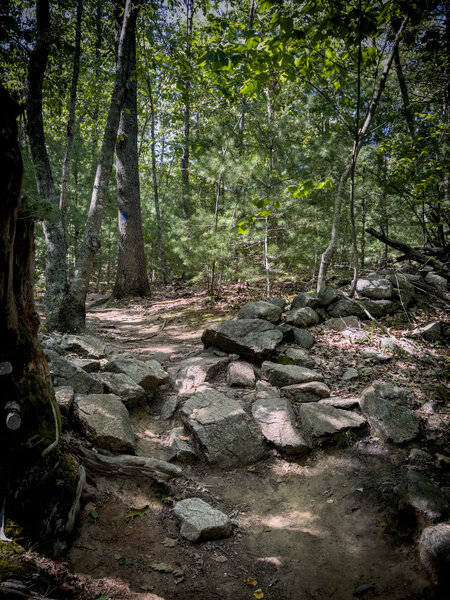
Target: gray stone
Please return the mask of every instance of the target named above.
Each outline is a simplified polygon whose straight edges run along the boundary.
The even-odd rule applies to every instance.
[[[171,418],[177,409],[181,399],[179,396],[173,395],[168,396],[164,397],[161,404],[161,408],[160,415],[163,420],[167,420]]]
[[[333,406],[340,409],[349,410],[360,407],[360,402],[359,398],[355,397],[344,398],[338,397],[330,397],[323,399],[319,400],[319,403],[324,405]]]
[[[124,373],[114,373],[102,372],[99,376],[107,391],[120,397],[122,401],[130,405],[142,401],[145,397],[145,390]]]
[[[429,519],[436,521],[446,515],[448,509],[448,505],[444,495],[439,487],[431,479],[424,475],[413,470],[407,470],[400,483],[394,490],[399,499],[398,506],[400,512],[408,512],[412,510],[416,513],[422,514]]]
[[[388,279],[382,278],[377,278],[362,278],[358,279],[356,288],[358,293],[363,296],[374,300],[387,299],[391,299],[393,288],[392,283]]]
[[[305,308],[300,308],[290,311],[286,319],[286,323],[291,324],[297,327],[307,327],[313,325],[318,324],[320,320],[318,315],[313,308],[309,307],[303,307]]]
[[[255,385],[255,373],[253,369],[250,364],[243,362],[239,361],[235,361],[228,364],[227,381],[228,385],[238,387],[244,387],[253,388]]]
[[[354,302],[347,298],[343,297],[328,306],[328,312],[331,317],[345,317],[354,315],[362,319],[368,318],[367,314],[365,313],[364,308],[373,316],[377,318],[393,313],[399,307],[396,303],[390,300],[380,300],[364,299]]]
[[[114,373],[121,373],[126,375],[138,385],[148,392],[155,393],[158,386],[168,382],[169,380],[169,375],[156,360],[152,359],[145,362],[131,357],[120,357],[109,361],[106,366],[105,369]]]
[[[414,302],[416,298],[416,291],[413,284],[409,279],[407,275],[399,272],[394,272],[385,277],[393,284],[393,296],[398,298],[403,306],[408,306]]]
[[[324,326],[330,330],[339,331],[343,331],[350,328],[359,329],[360,325],[358,317],[354,315],[350,315],[346,317],[342,317],[332,318],[325,321]]]
[[[48,338],[41,341],[41,345],[45,354],[48,349],[60,355],[64,355],[64,351],[55,339],[51,337]]]
[[[260,459],[265,451],[263,440],[259,430],[251,418],[244,412],[239,403],[214,390],[206,387],[186,400],[180,412],[183,422],[187,429],[192,432],[208,463],[225,469],[229,469],[253,463]]]
[[[293,363],[303,367],[310,368],[314,368],[316,365],[315,361],[311,358],[307,352],[303,348],[290,347],[285,350],[283,355],[289,359],[293,361]]]
[[[283,365],[267,361],[262,364],[261,373],[262,377],[266,378],[271,384],[277,387],[283,387],[300,383],[315,382],[324,380],[320,372],[295,365]]]
[[[278,388],[271,385],[267,383],[259,380],[256,384],[256,394],[257,398],[269,398],[280,397],[280,391]]]
[[[97,394],[103,392],[103,384],[97,380],[80,368],[64,357],[48,349],[46,354],[50,368],[54,375],[53,382],[56,387],[64,387],[68,386],[73,388],[75,393],[86,394]]]
[[[325,286],[318,292],[319,303],[321,307],[327,307],[332,303],[336,301],[340,293],[338,289],[330,286]]]
[[[447,289],[447,281],[444,277],[432,272],[428,272],[425,277],[425,282],[436,289],[441,292],[445,292]]]
[[[74,352],[85,358],[93,358],[98,359],[104,357],[106,354],[106,350],[104,344],[99,340],[93,336],[89,335],[64,335],[61,341],[61,347],[66,351]]]
[[[385,384],[374,384],[363,391],[360,404],[362,412],[368,419],[372,431],[385,440],[400,444],[413,440],[419,435],[421,420],[417,414],[409,407],[414,400],[408,390]]]
[[[247,302],[240,310],[237,315],[237,319],[262,319],[274,323],[278,323],[281,317],[282,309],[278,306],[270,302],[263,301]]]
[[[414,330],[413,334],[421,337],[427,341],[433,342],[438,340],[442,338],[443,334],[443,330],[441,322],[436,321],[431,323],[430,323],[421,328]]]
[[[179,394],[190,393],[194,393],[197,387],[206,382],[212,381],[225,371],[231,359],[227,356],[203,355],[189,358],[181,362],[179,367],[172,379],[172,386]]]
[[[188,498],[177,503],[174,509],[174,514],[181,524],[180,529],[180,534],[185,538],[192,542],[199,542],[221,538],[229,536],[232,531],[232,521],[223,513],[213,508],[208,504],[199,498]]]
[[[89,373],[99,372],[101,365],[101,361],[96,359],[75,358],[71,358],[70,361],[78,367]]]
[[[63,386],[54,388],[55,396],[57,402],[62,416],[68,417],[72,407],[74,398],[74,391],[72,387],[68,386]]]
[[[373,317],[378,318],[392,314],[396,312],[400,308],[399,304],[391,300],[385,299],[378,300],[368,299],[359,299],[359,304],[367,310]],[[363,310],[360,314],[361,318],[368,318],[366,313]]]
[[[313,294],[309,293],[304,293],[302,292],[294,297],[291,303],[290,310],[291,312],[301,308],[309,307],[314,308],[320,304],[319,298]]]
[[[267,321],[260,319],[240,319],[224,321],[209,327],[202,333],[202,341],[206,347],[211,346],[215,346],[227,352],[236,353],[240,356],[249,360],[259,363],[263,360],[270,357],[278,345],[282,340],[283,334],[275,325]]]
[[[294,412],[288,400],[284,398],[263,398],[255,401],[252,406],[252,413],[254,418],[258,424],[264,437],[278,449],[287,454],[303,454],[308,450],[308,446],[305,440],[296,427],[296,421]]]
[[[316,402],[322,399],[330,396],[330,390],[325,383],[317,381],[291,385],[282,387],[280,391],[283,396],[293,402]]]
[[[320,403],[302,403],[299,408],[299,417],[301,424],[301,428],[309,444],[312,445],[316,442],[323,443],[334,439],[343,440],[342,435],[351,432],[358,435],[363,433],[366,425],[366,421],[361,415],[345,410],[340,409]]]
[[[339,299],[329,305],[327,309],[329,315],[336,318],[353,316],[363,317],[363,312],[356,304],[345,297],[340,297]]]
[[[175,460],[184,463],[190,463],[198,459],[197,455],[193,449],[189,444],[186,438],[185,432],[182,427],[177,427],[172,430],[169,438],[170,442],[170,449],[174,452],[175,456]]]
[[[277,306],[282,310],[286,307],[286,303],[287,304],[285,299],[280,297],[269,299],[268,302],[273,304]]]
[[[375,348],[366,348],[361,351],[361,356],[366,359],[371,359],[377,361],[375,362],[384,363],[389,361],[393,359],[393,354],[391,354],[380,352]]]
[[[447,593],[450,588],[450,523],[446,522],[441,523],[425,528],[421,534],[419,542],[419,546],[420,560],[423,567],[431,578],[434,584],[438,585],[443,594]]]
[[[315,339],[311,333],[305,329],[301,329],[296,327],[292,327],[292,331],[295,343],[302,348],[307,349],[311,349],[315,343]]]
[[[350,367],[343,372],[342,379],[345,381],[350,381],[350,380],[359,378],[359,374],[356,368]]]
[[[113,394],[93,394],[91,395],[76,395],[74,406],[77,418],[93,438],[93,442],[98,448],[125,453],[133,453],[135,441],[128,412],[119,397]]]
[[[409,461],[416,464],[428,464],[432,462],[433,458],[429,453],[418,448],[411,448],[409,455]]]

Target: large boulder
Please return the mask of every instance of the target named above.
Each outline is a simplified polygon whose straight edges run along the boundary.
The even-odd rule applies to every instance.
[[[310,445],[325,443],[331,441],[340,442],[347,441],[349,434],[360,435],[365,431],[366,425],[366,421],[361,415],[345,410],[340,409],[321,403],[302,403],[299,408],[299,417],[301,424],[301,429]]]
[[[104,357],[106,354],[106,349],[103,343],[92,335],[72,335],[68,334],[63,336],[60,345],[62,349],[69,352],[73,352],[85,358],[91,358],[98,359]]]
[[[400,512],[408,516],[411,511],[415,513],[421,514],[433,521],[443,518],[446,514],[448,510],[448,503],[443,493],[437,484],[433,482],[430,478],[413,470],[407,470],[399,484],[394,490],[398,498],[398,507]]]
[[[226,469],[231,469],[236,467],[254,463],[262,457],[265,451],[264,442],[259,430],[254,422],[244,411],[239,404],[216,390],[207,387],[191,396],[184,404],[180,411],[183,422],[186,428],[191,431],[206,459],[210,464]]]
[[[281,317],[282,312],[282,308],[271,302],[261,301],[247,302],[240,310],[237,315],[237,319],[262,319],[274,323],[278,323]]]
[[[363,413],[369,421],[372,431],[385,440],[400,444],[413,440],[420,434],[421,418],[410,408],[415,405],[414,397],[409,390],[386,384],[374,382],[371,386],[365,389],[362,394],[360,404]]]
[[[127,410],[119,397],[113,394],[93,394],[91,395],[76,395],[74,406],[76,415],[81,424],[92,438],[94,443],[99,448],[124,453],[133,453],[135,442],[129,415]]]
[[[268,361],[266,361],[262,364],[261,373],[262,377],[266,378],[271,384],[277,387],[283,387],[301,383],[305,383],[323,380],[323,376],[320,372],[295,365],[284,365]]]
[[[204,355],[189,358],[181,362],[176,372],[172,377],[172,386],[179,394],[188,393],[194,393],[197,387],[206,382],[212,381],[221,374],[225,372],[226,368],[230,361],[230,357],[221,357],[210,355]]]
[[[251,361],[260,362],[271,356],[278,345],[282,340],[283,336],[282,332],[273,324],[262,319],[236,319],[234,320],[227,320],[209,327],[202,333],[202,342],[206,347],[215,346],[229,353],[237,353],[238,355]]]
[[[281,388],[280,393],[281,391],[282,396],[293,402],[316,402],[324,398],[328,398],[330,395],[330,390],[325,383],[318,381],[314,381],[310,382],[290,385]]]
[[[310,293],[305,293],[301,292],[293,298],[290,308],[291,311],[294,311],[300,308],[309,307],[313,308],[319,305],[320,301],[319,297],[314,295]]]
[[[338,318],[343,317],[347,317],[354,315],[362,319],[368,318],[368,316],[364,310],[365,309],[373,316],[377,318],[391,314],[398,308],[398,304],[388,299],[375,300],[367,298],[355,302],[345,297],[341,297],[327,308],[328,314],[332,317]]]
[[[174,514],[181,524],[180,529],[180,535],[192,542],[200,542],[229,536],[231,534],[233,525],[227,515],[215,509],[199,498],[188,498],[177,503],[174,509]]]
[[[313,335],[306,329],[292,326],[292,329],[291,329],[293,337],[295,343],[302,348],[307,349],[311,349],[315,343],[315,339]]]
[[[330,286],[326,286],[320,289],[318,294],[319,304],[322,307],[326,307],[335,301],[336,301],[340,293],[338,289]]]
[[[290,311],[286,319],[286,323],[291,324],[297,327],[307,327],[313,325],[318,324],[320,320],[319,316],[313,308],[309,307],[299,308]]]
[[[252,413],[254,418],[259,426],[264,437],[278,449],[287,454],[303,454],[308,450],[308,446],[305,440],[296,427],[296,420],[294,412],[288,400],[284,398],[262,398],[255,401],[252,406]]]
[[[420,537],[419,544],[420,559],[422,565],[442,593],[442,599],[450,589],[450,523],[446,522],[442,522],[436,525],[433,525],[424,529]]]
[[[447,280],[443,277],[436,273],[430,272],[425,275],[425,282],[429,285],[433,287],[437,290],[444,293],[447,289]]]
[[[134,381],[138,385],[148,392],[155,393],[158,386],[169,381],[169,375],[156,360],[149,360],[145,362],[131,357],[119,357],[109,361],[106,365],[105,369],[114,373],[122,373],[126,375]]]
[[[109,393],[115,394],[119,396],[123,402],[130,405],[138,403],[145,398],[145,390],[126,374],[122,373],[116,373],[102,372],[99,376],[107,391]]]
[[[346,317],[339,317],[331,318],[325,321],[324,326],[329,329],[335,331],[344,331],[347,329],[359,329],[360,325],[358,317],[354,315],[351,315]]]
[[[393,289],[392,283],[387,278],[380,278],[376,276],[364,278],[358,279],[356,288],[358,293],[362,296],[375,300],[386,299],[390,299],[392,295]]]
[[[75,393],[84,394],[98,394],[103,392],[103,384],[94,378],[82,369],[64,357],[51,350],[47,350],[45,353],[49,363],[50,369],[54,376],[53,381],[54,385],[58,387],[70,387],[74,389]]]

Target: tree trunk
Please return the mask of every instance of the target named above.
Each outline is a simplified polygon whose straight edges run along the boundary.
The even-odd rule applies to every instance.
[[[51,329],[58,328],[61,309],[61,303],[67,290],[66,253],[66,239],[62,214],[59,209],[59,200],[55,187],[46,146],[42,114],[42,93],[43,81],[48,59],[50,41],[50,20],[48,0],[37,0],[36,7],[36,16],[37,36],[36,43],[30,55],[27,83],[26,110],[26,128],[29,141],[39,197],[40,201],[43,205],[43,212],[46,216],[43,226],[46,245],[46,292],[45,299],[47,322],[47,327]]]
[[[183,151],[181,163],[182,187],[182,205],[184,218],[188,219],[190,215],[190,196],[189,173],[190,149],[190,110],[191,64],[191,39],[193,23],[194,5],[194,0],[187,0],[186,7],[186,43],[187,65],[188,72],[184,84],[184,91],[183,95],[184,107],[184,121],[183,144]]]
[[[128,54],[128,80],[120,120],[116,145],[116,170],[118,213],[119,243],[118,259],[115,283],[112,297],[119,298],[130,296],[149,296],[150,290],[146,267],[142,224],[137,140],[138,129],[137,112],[136,51],[136,13],[131,20]],[[116,25],[116,43],[119,43],[123,17],[123,2],[117,2],[115,11]]]
[[[335,200],[330,244],[324,252],[321,257],[317,286],[318,293],[326,284],[326,277],[338,244],[340,225],[341,210],[346,194],[346,188],[348,180],[351,175],[353,166],[356,165],[356,161],[376,112],[378,105],[386,84],[387,79],[393,60],[395,51],[399,44],[403,32],[407,22],[407,18],[404,18],[398,30],[382,72],[378,86],[375,90],[368,108],[362,125],[357,136],[358,142],[354,145],[351,157],[340,178],[339,185]]]
[[[7,515],[26,528],[27,534],[38,536],[43,543],[52,540],[54,553],[65,548],[64,539],[72,529],[84,479],[84,471],[65,457],[61,457],[57,449],[60,438],[60,417],[51,382],[49,369],[38,339],[39,320],[34,305],[33,281],[34,277],[34,242],[33,233],[35,216],[31,206],[19,205],[22,176],[22,161],[18,143],[16,119],[19,110],[0,83],[0,100],[2,108],[0,116],[0,195],[2,199],[0,227],[0,379],[2,392],[0,399],[0,507],[5,502]]]

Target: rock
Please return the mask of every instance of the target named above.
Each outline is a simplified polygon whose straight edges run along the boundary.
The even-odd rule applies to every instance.
[[[387,279],[383,278],[377,278],[375,277],[363,278],[358,279],[356,288],[358,293],[363,296],[375,300],[386,299],[390,299],[392,296],[393,287],[391,282]]]
[[[419,544],[420,561],[425,570],[432,579],[433,583],[438,585],[443,594],[448,593],[450,586],[450,523],[444,522],[425,528],[421,534]]]
[[[278,323],[281,317],[282,309],[274,303],[263,301],[258,301],[254,302],[248,302],[241,308],[237,315],[237,319],[262,319],[274,323]]]
[[[315,339],[311,333],[305,329],[300,329],[296,327],[292,327],[292,332],[295,343],[302,348],[307,349],[311,349],[315,343]]]
[[[328,313],[331,317],[338,318],[351,316],[355,316],[362,317],[363,312],[356,304],[345,297],[340,297],[339,299],[329,305],[327,309]]]
[[[202,341],[206,347],[211,346],[215,346],[227,352],[236,353],[240,356],[249,360],[259,363],[263,360],[270,357],[282,339],[283,334],[276,326],[269,322],[261,319],[238,319],[225,321],[208,327],[202,334]]]
[[[443,330],[441,322],[437,321],[430,323],[421,328],[415,329],[412,333],[417,336],[421,337],[427,341],[432,342],[436,341],[442,338],[443,334]]]
[[[50,368],[54,375],[53,382],[56,387],[72,387],[75,393],[86,394],[101,394],[103,391],[103,384],[97,380],[80,368],[64,357],[48,349],[46,353]]]
[[[303,367],[309,368],[313,368],[317,365],[315,362],[304,349],[300,348],[291,347],[286,349],[282,357],[284,356],[291,360],[292,364],[296,364]]]
[[[188,393],[194,393],[197,387],[201,385],[205,382],[213,381],[217,377],[224,372],[230,360],[228,356],[221,356],[203,355],[190,358],[182,361],[174,377],[172,377],[172,386],[179,394]]]
[[[291,324],[297,327],[306,327],[317,324],[320,320],[318,314],[310,307],[306,307],[302,308],[299,308],[295,310],[291,310],[288,315],[286,319],[286,323]]]
[[[68,386],[63,386],[54,388],[55,396],[57,402],[62,416],[67,417],[69,416],[73,404],[74,396],[74,391],[72,387]]]
[[[320,304],[319,298],[313,294],[309,293],[300,293],[294,297],[291,304],[290,309],[291,312],[301,308],[309,307],[314,308]]]
[[[48,338],[41,341],[41,345],[45,354],[48,349],[60,355],[64,355],[64,351],[55,339],[51,337]]]
[[[416,464],[430,464],[433,460],[432,456],[428,453],[418,448],[411,448],[409,455],[409,461]]]
[[[404,306],[408,306],[415,301],[416,297],[416,291],[412,283],[405,274],[398,272],[394,272],[387,275],[386,278],[392,283],[393,287],[393,296],[397,297]]]
[[[190,463],[198,459],[198,456],[189,444],[186,438],[185,432],[182,427],[178,427],[173,429],[170,435],[170,449],[174,452],[175,456],[175,460],[184,463]]]
[[[429,285],[433,287],[437,290],[444,293],[447,289],[447,280],[443,277],[437,274],[432,272],[428,272],[425,277],[425,282]]]
[[[336,331],[343,331],[350,328],[360,329],[360,325],[358,317],[354,315],[350,315],[346,317],[331,318],[325,321],[324,326],[329,329]]]
[[[104,357],[106,354],[106,349],[103,343],[92,335],[64,335],[61,341],[61,347],[66,351],[74,352],[85,358],[91,358],[98,359]]]
[[[286,307],[286,303],[287,304],[285,299],[280,297],[269,299],[268,302],[273,304],[277,306],[282,310]]]
[[[341,378],[345,381],[350,381],[350,380],[359,378],[359,372],[354,368],[352,367],[345,370]]]
[[[299,417],[301,424],[301,429],[310,445],[317,443],[323,443],[329,441],[341,441],[347,437],[347,432],[355,433],[359,435],[363,433],[366,425],[366,421],[362,416],[358,414],[319,403],[302,403],[299,408]]]
[[[113,394],[93,394],[89,395],[76,395],[74,406],[77,418],[92,437],[95,445],[99,448],[112,451],[126,453],[133,453],[135,441],[128,412],[119,397]]]
[[[280,397],[280,390],[276,387],[272,386],[266,382],[258,381],[256,384],[256,389],[257,393],[256,394],[257,398],[267,398]]]
[[[163,398],[161,405],[160,415],[163,420],[167,420],[171,418],[177,409],[181,398],[175,395],[170,395]]]
[[[146,391],[154,394],[159,386],[169,381],[169,375],[162,367],[160,363],[153,359],[144,362],[132,357],[120,357],[112,359],[108,362],[105,368],[108,371],[115,373],[120,373],[124,374],[134,382]]]
[[[384,363],[389,361],[393,359],[393,354],[380,352],[375,348],[366,348],[361,351],[361,356],[366,359],[371,359],[377,361],[375,362]]]
[[[174,514],[181,524],[180,530],[180,534],[185,538],[192,542],[200,542],[229,536],[232,531],[232,522],[225,514],[213,508],[208,504],[199,498],[188,498],[177,503],[174,509]]]
[[[349,410],[360,407],[360,402],[359,398],[355,397],[346,398],[336,397],[330,397],[323,399],[319,400],[319,403],[324,405],[333,406],[340,409]]]
[[[288,399],[292,402],[316,402],[322,399],[330,396],[330,390],[325,383],[317,381],[291,385],[282,387],[280,391],[282,396]]]
[[[255,373],[253,369],[250,364],[243,362],[239,361],[235,361],[228,365],[227,382],[232,388],[233,386],[240,387],[246,387],[253,388],[255,385]]]
[[[380,300],[364,299],[354,302],[347,298],[343,297],[328,306],[328,312],[331,317],[346,317],[354,315],[362,319],[369,318],[363,309],[364,308],[376,318],[384,316],[393,313],[397,309],[398,305],[394,302],[390,300]]]
[[[115,394],[120,397],[123,402],[131,405],[138,403],[145,398],[145,390],[124,373],[113,373],[103,372],[98,376],[104,385],[108,393]]]
[[[308,446],[305,440],[296,427],[296,420],[294,412],[288,400],[284,398],[262,398],[255,401],[252,406],[252,413],[254,418],[258,424],[264,437],[283,453],[290,454],[303,454],[308,450]]]
[[[448,509],[448,505],[444,495],[439,487],[431,479],[424,475],[413,470],[407,470],[399,485],[394,490],[399,499],[398,506],[400,512],[406,514],[412,511],[424,515],[429,519],[435,521],[445,516]]]
[[[239,403],[215,390],[206,387],[202,390],[192,395],[184,404],[180,411],[182,420],[187,429],[192,432],[201,450],[210,464],[226,469],[230,469],[256,462],[263,456],[265,449],[261,434],[253,420],[244,412]]]
[[[80,368],[89,373],[97,372],[100,370],[101,364],[100,360],[95,359],[75,358],[71,358],[70,361],[75,365]]]
[[[368,299],[359,299],[359,304],[367,310],[373,317],[378,318],[392,314],[396,312],[400,308],[399,304],[391,300],[385,299],[378,300]],[[363,310],[360,314],[361,318],[368,318],[365,312]]]
[[[340,294],[339,290],[330,286],[326,286],[320,290],[318,294],[319,304],[322,307],[327,307],[332,303],[336,301]]]
[[[383,439],[399,444],[410,441],[419,436],[421,421],[418,415],[409,408],[414,401],[412,395],[408,390],[385,384],[375,383],[363,391],[360,404],[363,414],[367,417],[372,430]]]
[[[283,387],[300,383],[315,382],[324,380],[322,374],[317,371],[294,365],[282,365],[272,362],[266,361],[262,364],[261,373],[262,377],[266,378],[271,384],[277,387]]]

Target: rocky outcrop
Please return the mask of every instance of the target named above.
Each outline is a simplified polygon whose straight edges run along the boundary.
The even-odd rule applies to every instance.
[[[60,345],[63,350],[67,352],[73,352],[84,358],[90,358],[99,359],[106,356],[106,349],[103,343],[92,335],[64,335],[61,341]]]
[[[210,355],[203,355],[189,358],[181,362],[179,367],[171,377],[173,389],[181,394],[195,392],[197,387],[206,382],[211,382],[222,373],[224,373],[230,361],[230,357],[221,357]]]
[[[252,406],[252,413],[254,418],[258,424],[264,437],[278,449],[283,453],[290,454],[304,454],[308,449],[308,444],[297,428],[295,414],[288,400],[284,398],[269,397],[259,399],[254,402]]]
[[[301,430],[310,445],[321,444],[331,442],[337,442],[341,443],[350,439],[345,434],[351,434],[361,435],[365,430],[367,422],[361,415],[345,410],[338,409],[334,407],[320,403],[305,403],[300,405],[299,412],[299,417],[301,425]]]
[[[120,373],[124,374],[146,391],[154,394],[159,386],[169,381],[169,375],[156,360],[141,361],[131,357],[118,357],[109,361],[105,367],[106,370],[115,373]]]
[[[47,350],[46,354],[49,365],[54,377],[54,385],[58,387],[72,387],[76,393],[83,394],[101,394],[103,391],[103,384],[97,380],[63,356],[62,356],[51,350]]]

